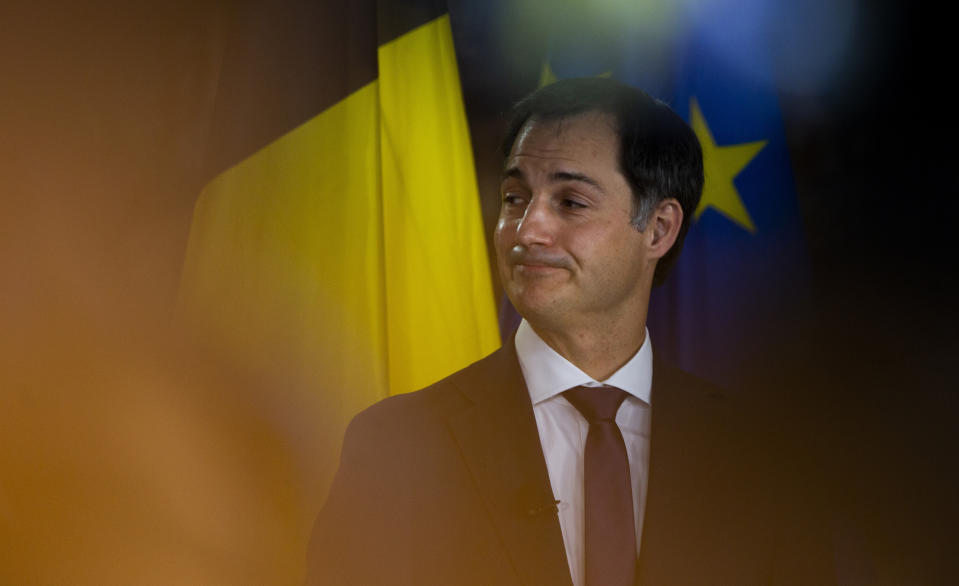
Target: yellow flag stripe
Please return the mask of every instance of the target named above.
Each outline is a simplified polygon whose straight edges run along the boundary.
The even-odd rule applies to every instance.
[[[268,371],[282,371],[293,386],[319,385],[314,391],[337,388],[326,405],[346,416],[384,395],[386,387],[383,287],[378,140],[378,95],[375,81],[217,177],[205,188],[196,206],[181,287],[181,308],[222,346],[248,363]]]
[[[395,394],[423,387],[495,349],[499,343],[474,167],[448,16],[440,17],[378,48],[379,74],[383,212],[390,391]]]
[[[321,502],[335,469],[339,443],[348,420],[361,409],[386,396],[422,387],[495,349],[499,342],[467,125],[463,107],[448,17],[438,18],[378,48],[380,77],[212,180],[196,204],[181,285],[180,312],[229,355],[270,380],[297,405],[306,405],[321,437],[310,456],[323,467],[307,486],[310,503]]]

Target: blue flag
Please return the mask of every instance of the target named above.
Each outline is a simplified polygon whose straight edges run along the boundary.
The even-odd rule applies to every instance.
[[[703,147],[706,181],[702,202],[695,211],[684,248],[666,284],[653,290],[648,325],[656,355],[690,372],[729,387],[749,386],[762,368],[799,357],[807,340],[800,333],[810,312],[811,272],[769,51],[762,48],[763,36],[730,28],[730,20],[685,13],[672,22],[670,32],[655,35],[649,23],[640,18],[622,19],[615,34],[599,26],[588,27],[579,18],[556,24],[539,80],[541,86],[561,78],[610,75],[665,101],[692,125]],[[500,312],[503,335],[511,333],[519,319],[505,300]],[[762,26],[752,14],[739,19],[743,27]]]
[[[783,125],[768,50],[717,51],[720,39],[728,49],[729,37],[712,37],[709,23],[692,26],[675,47],[674,93],[666,99],[691,124],[703,147],[706,181],[702,200],[696,211],[682,253],[667,283],[653,292],[648,325],[659,355],[687,370],[721,384],[736,386],[747,385],[759,362],[791,360],[778,354],[802,351],[797,344],[810,301],[811,287],[810,266]]]

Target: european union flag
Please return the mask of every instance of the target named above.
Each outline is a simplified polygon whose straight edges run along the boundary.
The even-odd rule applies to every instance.
[[[768,51],[756,50],[755,44],[737,51],[736,39],[727,34],[715,36],[716,21],[691,26],[673,47],[676,63],[672,95],[663,97],[691,124],[703,147],[706,180],[702,201],[697,209],[681,255],[668,282],[653,292],[648,323],[658,355],[689,371],[719,383],[736,387],[747,386],[770,360],[798,351],[811,294],[810,268],[786,139]],[[623,74],[625,82],[641,76],[642,63],[636,63],[637,69]]]
[[[734,28],[758,26],[756,13],[735,19],[683,13],[668,34],[657,36],[647,22],[639,18],[621,20],[615,32],[591,35],[581,18],[566,24],[575,34],[558,27],[554,32],[540,78],[540,85],[565,77],[611,75],[669,103],[693,127],[703,147],[706,181],[702,202],[695,212],[683,251],[667,283],[653,291],[648,321],[656,355],[693,373],[729,387],[748,387],[783,360],[798,359],[807,338],[802,335],[811,299],[811,272],[770,55],[761,45],[762,36]],[[513,323],[504,323],[504,331],[511,331]]]

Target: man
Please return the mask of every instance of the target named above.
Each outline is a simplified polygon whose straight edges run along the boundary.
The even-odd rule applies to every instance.
[[[494,235],[500,277],[507,294],[524,319],[514,337],[502,349],[422,391],[385,400],[362,413],[351,423],[330,497],[316,524],[310,552],[310,582],[329,584],[529,584],[590,586],[700,584],[829,584],[829,559],[810,537],[816,535],[780,490],[783,485],[741,418],[719,389],[655,362],[645,323],[651,286],[662,281],[678,252],[703,189],[702,153],[694,134],[667,106],[611,79],[563,80],[539,90],[515,106],[506,139],[501,211]]]

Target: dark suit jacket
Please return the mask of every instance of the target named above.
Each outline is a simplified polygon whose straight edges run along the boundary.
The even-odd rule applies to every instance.
[[[311,542],[307,583],[313,584],[494,585],[571,585],[560,527],[530,402],[512,341],[500,350],[424,390],[383,400],[356,417],[347,430],[339,469],[326,504],[317,521]],[[650,474],[637,583],[644,585],[832,584],[832,565],[827,545],[808,510],[797,505],[805,491],[789,489],[780,466],[769,465],[771,449],[717,388],[659,363],[654,366]]]

